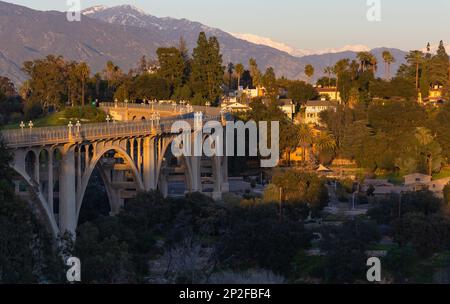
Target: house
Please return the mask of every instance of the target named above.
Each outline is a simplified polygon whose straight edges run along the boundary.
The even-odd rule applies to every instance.
[[[400,186],[379,186],[381,187],[376,187],[373,193],[373,197],[374,196],[376,200],[380,200],[385,199],[391,197],[391,195],[395,194],[400,195],[405,190],[404,187]]]
[[[296,107],[292,99],[279,99],[278,102],[278,107],[287,115],[290,120],[293,120],[296,112]]]
[[[450,184],[450,178],[442,178],[444,179],[434,180],[430,181],[428,184],[428,190],[432,192],[437,196],[441,198],[443,198],[443,192],[446,185]]]
[[[435,103],[442,102],[443,100],[443,86],[438,85],[434,85],[429,91],[428,103]]]
[[[382,187],[391,187],[395,186],[386,179],[365,179],[362,185],[361,190],[361,191],[366,192],[371,188],[375,189]]]
[[[251,109],[247,104],[243,103],[237,101],[237,98],[233,97],[235,98],[230,98],[222,102],[221,107],[224,110],[231,113],[244,113],[250,111]]]
[[[336,87],[320,87],[320,86],[316,88],[317,93],[318,91],[319,96],[321,96],[325,97],[330,100],[341,102],[341,98],[340,93],[337,89]]]
[[[296,107],[292,99],[278,99],[275,101],[279,109],[283,111],[290,120],[293,120],[296,112]],[[262,103],[267,106],[274,102],[270,99],[267,98],[262,100]]]
[[[405,183],[404,181],[405,186],[410,186],[418,184],[427,184],[432,181],[432,176],[424,174],[419,173],[416,173],[412,174],[404,176]]]
[[[236,92],[235,95],[236,97],[241,98],[245,96],[246,97],[251,99],[259,97],[264,97],[265,95],[265,88],[261,87],[258,87],[254,89],[246,88],[245,90],[241,85]]]
[[[320,118],[319,114],[325,111],[330,110],[336,111],[337,110],[337,106],[336,102],[327,101],[323,99],[322,100],[308,101],[306,104],[305,109],[305,113],[304,122],[307,124],[321,125]]]

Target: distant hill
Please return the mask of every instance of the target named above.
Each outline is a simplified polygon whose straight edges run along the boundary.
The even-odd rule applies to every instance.
[[[305,64],[313,64],[316,69],[315,79],[322,75],[323,68],[345,57],[354,58],[357,53],[349,52],[296,57],[274,48],[249,42],[235,37],[227,32],[185,19],[159,18],[148,14],[134,7],[127,5],[108,8],[100,5],[83,11],[82,22],[68,22],[65,13],[53,11],[44,12],[0,1],[0,74],[9,77],[16,83],[20,83],[26,78],[21,69],[23,61],[44,57],[50,54],[61,55],[68,59],[87,62],[91,67],[93,72],[101,71],[109,59],[126,71],[135,67],[142,54],[154,58],[157,47],[176,45],[182,36],[191,50],[195,46],[199,31],[204,31],[209,35],[216,35],[220,41],[224,62],[241,62],[246,64],[251,57],[256,58],[261,70],[272,65],[279,76],[285,76],[289,78],[305,78],[303,71]],[[392,50],[397,62],[393,67],[394,72],[405,56],[404,51]],[[381,61],[381,48],[373,51]],[[383,75],[382,62],[379,69],[379,75]]]

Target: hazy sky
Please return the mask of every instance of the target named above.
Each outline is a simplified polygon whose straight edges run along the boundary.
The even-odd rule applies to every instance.
[[[450,44],[450,0],[381,0],[381,22],[369,22],[366,17],[369,7],[366,0],[222,0],[81,0],[82,9],[99,4],[110,6],[122,4],[132,4],[155,16],[162,17],[168,16],[178,18],[185,18],[235,33],[249,33],[271,38],[276,41],[283,42],[296,48],[311,49],[336,48],[352,44],[362,44],[372,47],[397,47],[405,50],[423,48],[429,40],[433,45],[442,39]],[[66,0],[6,0],[11,2],[42,10],[67,10]]]

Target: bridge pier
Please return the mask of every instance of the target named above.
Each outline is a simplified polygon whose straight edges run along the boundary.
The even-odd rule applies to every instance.
[[[155,169],[157,165],[156,158],[155,139],[152,137],[145,137],[143,144],[143,155],[142,159],[143,165],[143,177],[144,187],[145,191],[156,190],[157,188],[156,173]]]
[[[76,200],[76,184],[74,171],[75,165],[75,152],[73,147],[68,147],[62,153],[61,167],[59,179],[59,198],[60,220],[60,230],[63,235],[66,231],[70,233],[75,237],[77,224],[76,219],[77,219]]]

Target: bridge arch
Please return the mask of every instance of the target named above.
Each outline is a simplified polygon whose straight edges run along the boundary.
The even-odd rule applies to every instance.
[[[37,201],[38,205],[38,208],[44,216],[43,222],[49,229],[54,237],[57,237],[60,231],[58,225],[54,216],[52,208],[51,209],[47,200],[43,195],[39,188],[35,183],[32,178],[32,177],[22,170],[15,166],[13,168],[20,178],[20,180],[26,183],[30,190],[35,196],[36,199],[31,202],[33,203]],[[30,150],[26,154],[32,152],[34,155],[34,152]]]
[[[161,137],[157,137],[157,143],[156,150],[160,152],[157,153],[156,172],[156,180],[157,186],[164,196],[167,194],[164,188],[166,186],[163,179],[164,177],[163,170],[170,168],[171,163],[175,157],[171,152],[170,147],[177,136],[165,136]],[[186,170],[184,174],[186,191],[190,192],[193,188],[193,172],[192,167],[187,156],[182,156],[177,158],[184,166]]]
[[[106,153],[110,152],[114,152],[119,154],[127,163],[130,167],[138,191],[142,191],[144,189],[142,180],[138,169],[135,164],[133,160],[126,151],[126,150],[116,145],[107,146],[108,145],[97,151],[93,158],[91,160],[83,175],[82,180],[81,187],[78,192],[77,199],[76,222],[78,222],[78,220],[84,198],[88,184],[93,172],[98,165],[100,161]],[[101,178],[102,178],[107,192],[111,210],[113,210],[112,202],[111,201],[112,195],[110,186],[108,185],[108,181],[105,175],[100,171]]]

